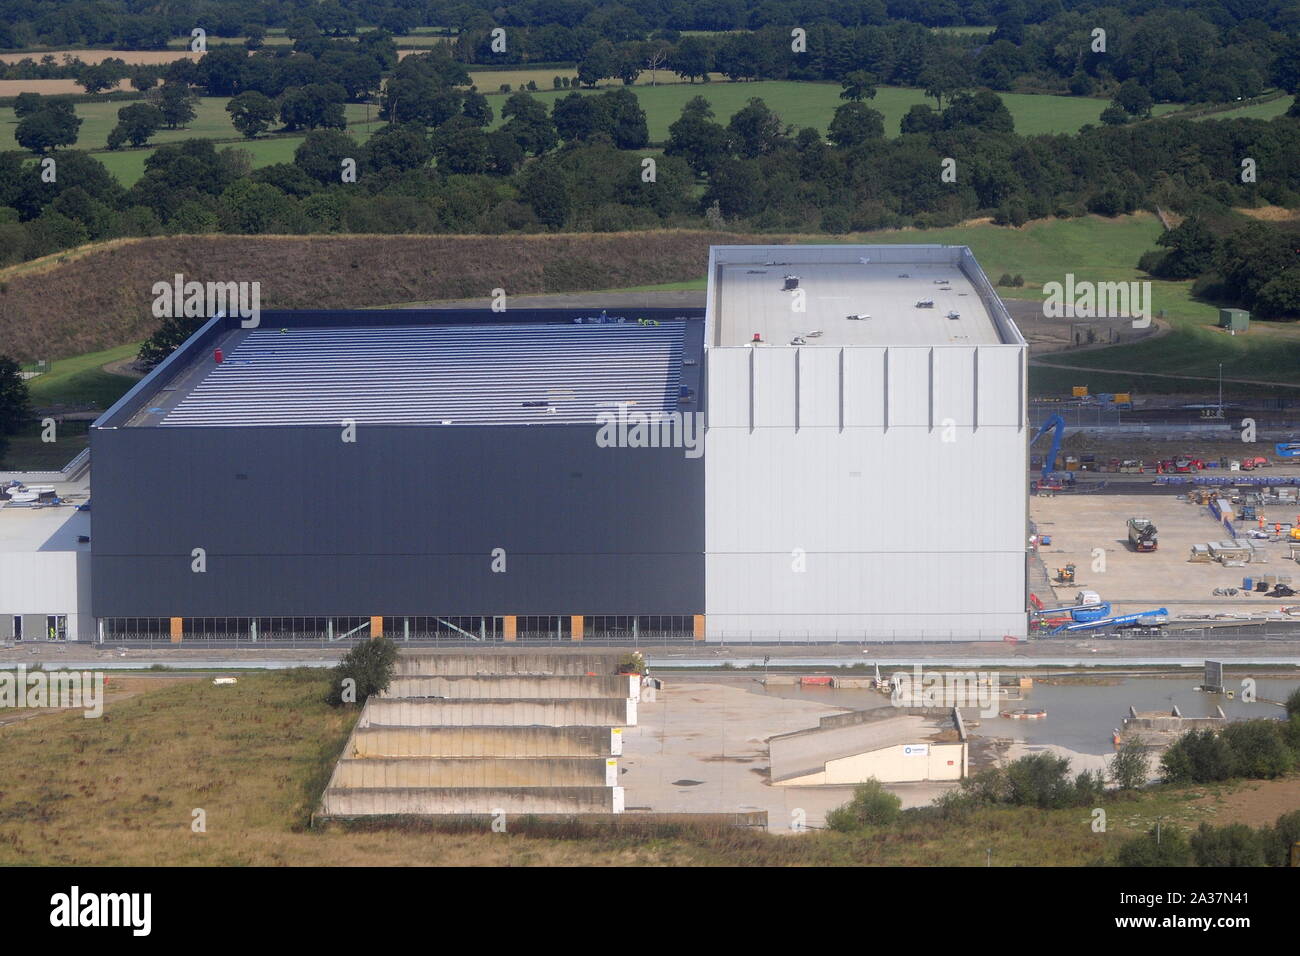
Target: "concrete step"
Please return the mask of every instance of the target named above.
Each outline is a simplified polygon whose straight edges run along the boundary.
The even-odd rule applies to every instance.
[[[570,726],[566,727],[388,727],[372,726],[358,729],[352,739],[350,757],[520,757],[543,756],[566,757],[599,757],[622,754],[622,728]]]
[[[412,675],[395,677],[381,697],[386,699],[411,698],[484,699],[587,699],[591,698],[640,699],[640,679],[635,676],[583,676],[561,675],[533,676],[498,675],[473,676],[451,675],[442,676]]]
[[[618,782],[618,760],[612,757],[557,758],[553,757],[529,758],[440,758],[404,757],[400,758],[356,758],[339,760],[330,787],[344,789],[445,788],[586,787],[615,786]]]
[[[490,727],[571,726],[602,727],[623,727],[636,725],[637,702],[630,699],[564,699],[542,700],[488,699],[457,700],[451,699],[386,699],[373,697],[368,701],[358,726]]]
[[[325,791],[321,808],[323,817],[351,817],[380,815],[527,814],[622,813],[624,800],[623,787],[596,787],[514,788],[501,787],[479,788],[402,788],[368,789],[330,788]]]
[[[539,675],[613,675],[617,673],[619,661],[626,652],[620,651],[605,653],[582,652],[569,654],[549,652],[471,653],[428,650],[419,650],[400,653],[395,672],[398,676],[417,675],[512,675],[516,676]]]

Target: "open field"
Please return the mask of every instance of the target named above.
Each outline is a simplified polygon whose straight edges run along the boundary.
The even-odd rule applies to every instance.
[[[108,702],[105,719],[85,720],[80,713],[55,712],[0,727],[0,865],[870,865],[985,865],[991,849],[993,865],[1085,865],[1111,854],[1122,838],[1146,830],[1157,816],[1168,826],[1193,826],[1202,820],[1268,822],[1264,810],[1295,789],[1293,779],[1173,790],[1158,788],[1133,800],[1111,803],[1108,833],[1092,833],[1088,811],[982,810],[961,821],[928,819],[852,836],[823,832],[793,836],[714,828],[668,828],[656,834],[638,830],[628,813],[618,829],[518,822],[503,835],[472,824],[440,831],[426,824],[308,830],[308,819],[358,711],[331,709],[322,703],[327,681],[322,672],[241,673],[238,685],[217,687],[206,681],[137,680],[144,689]],[[192,831],[195,809],[204,811],[207,832]]]
[[[76,79],[26,79],[0,80],[0,97],[13,97],[25,92],[31,92],[46,96],[68,94],[85,95],[85,89],[74,80]],[[112,91],[128,92],[132,89],[128,79],[120,80]],[[127,106],[129,102],[118,102],[117,106]],[[12,119],[12,110],[5,110],[10,119]],[[14,145],[7,145],[4,149],[13,149]]]
[[[130,65],[166,64],[182,58],[199,59],[202,55],[185,50],[133,51],[106,49],[71,49],[54,51],[38,50],[23,52],[0,54],[0,62],[9,63],[18,63],[25,59],[31,59],[39,63],[46,55],[53,56],[56,63],[63,63],[76,59],[88,65],[97,64],[108,58],[119,59]]]
[[[221,97],[202,97],[196,105],[197,115],[187,127],[175,130],[161,129],[152,137],[151,142],[157,144],[199,138],[238,140],[243,139],[231,123],[225,107],[229,100]],[[116,125],[118,111],[131,103],[116,101],[106,101],[97,103],[75,103],[76,115],[83,119],[76,148],[87,150],[105,150],[109,132]],[[0,151],[21,149],[13,137],[17,121],[12,108],[0,109]],[[350,124],[365,121],[367,108],[365,104],[345,104],[345,115]],[[375,108],[371,107],[371,115],[375,115]]]
[[[217,144],[218,150],[231,148],[248,152],[253,169],[284,162],[292,162],[297,148],[305,139],[305,134],[236,140],[225,138]],[[146,159],[156,150],[152,146],[139,149],[128,149],[98,152],[95,156],[124,186],[129,187],[144,175]],[[369,124],[363,122],[350,122],[348,132],[356,138],[359,143],[365,143],[372,131],[382,125],[375,119]]]
[[[106,409],[131,387],[137,379],[132,376],[113,374],[103,370],[103,366],[109,363],[132,359],[138,352],[140,343],[132,343],[105,350],[52,361],[50,371],[29,381],[29,395],[34,406],[45,407],[57,404],[70,407],[83,406]]]
[[[659,143],[667,139],[669,125],[678,118],[685,103],[697,95],[705,97],[712,106],[716,120],[724,124],[753,97],[758,97],[795,128],[810,126],[825,132],[836,108],[842,104],[839,84],[786,81],[678,83],[654,87],[639,84],[632,88],[646,112],[651,142]],[[1086,123],[1097,123],[1107,100],[1077,97],[1006,93],[999,94],[1015,119],[1016,131],[1023,135],[1050,133],[1073,133]],[[866,105],[884,114],[886,135],[897,136],[904,114],[915,104],[936,104],[919,89],[884,87]],[[550,90],[552,71],[542,70],[537,82],[542,91],[535,95],[549,106],[555,98],[568,92]],[[1168,104],[1156,107],[1156,115],[1175,111],[1179,107]],[[490,81],[479,88],[488,93],[499,85]]]
[[[1248,119],[1271,120],[1286,113],[1293,103],[1295,98],[1291,96],[1286,96],[1264,103],[1251,105],[1230,110],[1193,117],[1196,120],[1241,119]]]

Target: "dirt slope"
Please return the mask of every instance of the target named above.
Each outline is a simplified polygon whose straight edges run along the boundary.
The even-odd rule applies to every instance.
[[[171,282],[176,272],[198,281],[260,281],[262,309],[349,308],[441,299],[481,299],[486,308],[493,289],[502,288],[510,295],[618,288],[697,279],[705,275],[710,244],[754,241],[756,237],[708,232],[658,231],[631,233],[512,236],[354,236],[270,237],[214,236],[161,237],[101,244],[0,272],[0,350],[21,360],[75,355],[142,340],[158,326],[151,312],[154,282]],[[782,242],[782,238],[767,236],[761,241]]]

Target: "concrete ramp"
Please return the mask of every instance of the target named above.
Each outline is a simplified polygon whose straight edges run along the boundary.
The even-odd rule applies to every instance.
[[[591,813],[622,813],[624,800],[622,787],[540,787],[531,788],[327,789],[322,802],[321,816],[348,818],[385,815],[413,816],[506,814],[523,815],[545,815]]]
[[[564,758],[431,758],[406,757],[402,758],[357,758],[340,760],[331,786],[344,789],[518,788],[611,787],[618,784],[618,760],[612,757]]]
[[[562,727],[567,726],[616,727],[635,725],[636,721],[636,701],[624,699],[571,699],[549,700],[486,699],[466,700],[440,699],[395,699],[381,698],[369,701],[363,714],[364,726],[422,726],[437,727],[460,726]]]
[[[484,699],[594,699],[605,698],[638,700],[640,696],[640,680],[636,675],[586,676],[559,675],[533,676],[500,675],[496,676],[460,675],[435,676],[411,675],[394,678],[386,692],[380,696],[385,699],[407,698]]]
[[[484,653],[476,654],[431,650],[403,652],[397,660],[396,675],[480,676],[489,675],[530,676],[611,676],[617,674],[619,661],[626,652],[593,653]]]
[[[357,729],[352,738],[352,749],[345,752],[345,758],[353,757],[584,757],[617,756],[622,754],[622,728],[590,727],[396,727],[372,726]]]

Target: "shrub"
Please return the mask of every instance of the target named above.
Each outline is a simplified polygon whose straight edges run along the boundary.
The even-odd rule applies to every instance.
[[[1232,755],[1235,775],[1258,779],[1271,779],[1286,773],[1295,766],[1296,756],[1283,739],[1284,724],[1275,720],[1261,719],[1228,724],[1220,734]]]
[[[387,689],[392,679],[398,654],[397,646],[390,638],[378,637],[355,645],[333,670],[330,693],[326,700],[335,707],[345,703],[363,704],[369,696],[380,693]],[[344,685],[348,679],[354,682],[350,688]]]
[[[1190,843],[1197,865],[1209,867],[1231,867],[1262,866],[1266,863],[1264,834],[1244,824],[1233,824],[1216,828],[1203,822],[1191,839]]]
[[[850,802],[827,813],[826,821],[829,828],[841,832],[853,832],[867,827],[888,825],[897,819],[901,805],[901,798],[885,790],[879,781],[873,777],[858,785]]]
[[[1297,687],[1288,697],[1285,703],[1286,712],[1289,718],[1293,718],[1300,715],[1300,687]]]
[[[1147,834],[1130,839],[1121,846],[1117,858],[1118,865],[1126,867],[1147,867],[1190,866],[1192,861],[1192,852],[1187,840],[1179,830],[1162,827],[1158,841],[1156,828],[1152,828]]]
[[[1138,740],[1132,738],[1125,741],[1109,763],[1107,769],[1111,779],[1121,791],[1138,789],[1146,785],[1149,774],[1149,755],[1147,747]]]
[[[640,652],[633,652],[622,655],[619,660],[618,667],[618,673],[626,673],[645,674],[646,670],[646,665],[644,657]]]
[[[1282,867],[1290,865],[1290,858],[1293,846],[1300,842],[1300,809],[1278,817],[1274,827],[1265,832],[1265,856],[1269,865]]]
[[[1006,768],[1009,797],[1008,802],[1022,806],[1036,806],[1042,808],[1058,808],[1074,804],[1076,795],[1075,789],[1068,777],[1070,766],[1069,759],[1049,753],[1038,753],[1019,758]]]
[[[996,283],[1000,287],[1008,287],[1012,286],[1013,282],[1012,276],[1008,273],[1003,273]]]
[[[975,804],[988,805],[1008,802],[1009,790],[1005,772],[1000,767],[991,767],[973,774],[962,781],[962,790]]]
[[[1211,730],[1191,730],[1177,740],[1162,756],[1160,764],[1162,778],[1169,783],[1204,783],[1226,780],[1234,775],[1236,767],[1232,752],[1227,743]]]

